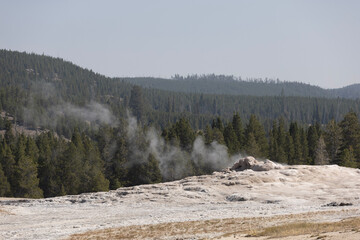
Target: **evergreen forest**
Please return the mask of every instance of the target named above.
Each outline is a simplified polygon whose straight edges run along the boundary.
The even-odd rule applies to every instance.
[[[108,190],[121,187],[169,181],[193,175],[207,174],[229,166],[240,156],[248,155],[287,164],[336,164],[348,167],[360,168],[360,98],[330,97],[326,94],[318,96],[289,96],[282,86],[280,93],[258,95],[206,92],[191,92],[180,89],[159,89],[155,87],[138,85],[129,79],[109,78],[61,59],[48,56],[0,50],[0,134],[0,196],[39,198]],[[182,81],[191,77],[176,76],[172,81]],[[286,83],[267,81],[260,84],[279,85]],[[223,82],[236,80],[219,80],[219,85],[227,85]],[[220,77],[213,76],[211,82]],[[21,133],[20,128],[28,130]],[[258,84],[258,80],[249,83]],[[27,134],[34,131],[38,134]]]

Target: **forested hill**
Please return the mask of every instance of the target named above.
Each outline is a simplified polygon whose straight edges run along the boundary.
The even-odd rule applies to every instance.
[[[360,99],[299,97],[282,95],[272,96],[260,96],[174,92],[150,88],[143,88],[118,78],[109,78],[60,59],[47,56],[0,50],[0,164],[0,197],[48,197],[86,192],[105,191],[121,187],[175,180],[192,175],[208,174],[227,166],[230,161],[229,155],[240,153],[270,159],[289,164],[317,164],[334,163],[352,167],[360,167],[360,125],[358,115],[360,111]],[[39,132],[38,136],[19,134],[18,127]],[[129,109],[135,117],[128,116]]]
[[[218,75],[210,74],[212,75],[195,75],[184,77],[177,75],[171,79],[155,78],[124,78],[125,81],[142,86],[142,87],[159,89],[178,92],[195,93],[220,94],[240,95],[263,96],[278,96],[282,95],[289,96],[319,97],[334,98],[360,98],[360,84],[348,86],[343,88],[335,89],[325,89],[308,84],[296,82],[287,82],[269,79],[255,79],[243,80],[232,76]]]
[[[289,88],[279,87],[275,96],[250,96],[251,90],[247,91],[245,95],[190,93],[167,91],[154,88],[140,88],[133,85],[139,81],[150,81],[143,79],[132,79],[130,84],[129,79],[111,78],[101,75],[75,65],[62,59],[41,55],[31,54],[5,50],[0,50],[0,109],[12,115],[22,125],[30,127],[42,127],[53,130],[60,134],[70,138],[75,125],[81,130],[104,124],[114,124],[120,119],[126,118],[127,110],[131,109],[136,116],[145,125],[152,125],[163,128],[185,116],[195,129],[202,129],[213,120],[214,116],[218,116],[228,121],[236,111],[243,118],[248,120],[251,114],[256,114],[268,130],[274,120],[282,116],[286,122],[297,121],[302,124],[310,124],[316,122],[325,124],[332,119],[339,121],[349,110],[360,113],[360,99],[355,100],[340,98],[321,98],[290,96],[286,96]],[[224,77],[224,80],[199,79],[193,82],[218,82],[218,89],[226,85],[221,82],[225,81],[235,85],[233,80]],[[278,83],[265,83],[247,82],[248,86],[259,84],[278,87],[282,85]],[[191,85],[190,79],[184,79],[170,82],[179,82],[185,86],[187,82]],[[304,87],[308,87],[307,93],[316,88],[320,92],[324,90],[303,84]],[[152,83],[171,80],[152,79]],[[289,83],[281,83],[288,86],[296,86]],[[280,95],[283,88],[284,94]]]
[[[355,99],[356,98],[360,98],[360,84],[353,84],[342,88],[336,89],[327,90],[332,94],[329,95],[336,96],[337,96],[345,98],[351,98]]]

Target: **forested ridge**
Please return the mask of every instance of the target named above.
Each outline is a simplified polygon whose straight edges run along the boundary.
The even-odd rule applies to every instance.
[[[294,96],[240,96],[174,92],[140,87],[129,83],[123,79],[109,78],[60,59],[31,54],[0,50],[0,109],[9,115],[0,119],[0,127],[3,131],[0,147],[0,196],[31,197],[47,197],[113,189],[123,186],[169,181],[191,175],[206,174],[231,164],[237,154],[247,154],[289,164],[337,164],[350,167],[360,167],[360,125],[358,115],[360,108],[360,99],[298,97]],[[46,129],[42,134],[34,137],[20,134],[13,127],[17,125]]]
[[[206,75],[190,75],[185,77],[178,75],[173,76],[171,79],[153,78],[122,78],[127,82],[139,85],[146,88],[152,88],[178,92],[193,93],[220,94],[235,95],[258,96],[300,96],[304,97],[349,98],[355,99],[360,97],[360,84],[355,84],[345,87],[337,89],[324,89],[320,87],[298,82],[293,82],[281,81],[278,79],[271,79],[267,78],[263,79],[259,78],[250,78],[245,80],[240,77],[221,75],[210,74]]]
[[[281,95],[277,96],[239,96],[220,94],[186,93],[166,91],[152,88],[137,88],[133,89],[133,85],[123,79],[106,77],[75,65],[61,59],[40,55],[23,53],[5,50],[0,50],[0,109],[5,111],[15,116],[17,121],[24,125],[34,127],[44,127],[70,138],[74,127],[78,127],[81,131],[89,127],[73,113],[79,110],[100,110],[99,103],[106,108],[117,118],[123,118],[130,106],[134,104],[135,99],[131,102],[131,90],[138,92],[138,105],[142,105],[137,113],[142,115],[141,121],[146,125],[150,123],[160,128],[165,127],[184,116],[189,119],[192,127],[202,129],[211,122],[214,115],[230,119],[234,112],[238,112],[243,119],[249,119],[251,114],[257,115],[264,124],[266,129],[270,128],[272,119],[276,119],[282,116],[286,122],[296,121],[300,124],[310,124],[317,122],[324,124],[333,119],[340,121],[349,110],[360,113],[360,99],[302,97]],[[92,116],[90,123],[97,124]],[[104,117],[102,122],[109,122]]]

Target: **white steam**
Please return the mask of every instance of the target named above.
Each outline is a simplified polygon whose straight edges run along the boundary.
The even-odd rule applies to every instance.
[[[72,104],[68,103],[64,103],[60,105],[56,105],[49,110],[54,113],[58,116],[69,115],[83,121],[95,122],[96,123],[107,124],[115,126],[118,123],[116,118],[107,107],[99,103],[93,101],[82,107],[76,106]]]
[[[97,126],[101,124],[107,124],[113,127],[118,125],[117,119],[106,106],[94,101],[91,101],[83,106],[77,106],[63,100],[59,95],[54,84],[43,81],[33,82],[31,88],[30,95],[27,106],[23,110],[25,123],[31,123],[36,126],[48,126],[55,127],[61,117],[71,117],[81,121],[87,122],[93,124],[93,126]],[[36,106],[35,102],[40,102],[38,101],[44,102],[45,111],[40,111]]]
[[[198,160],[204,160],[206,164],[211,164],[212,168],[217,169],[225,168],[229,165],[230,161],[227,150],[227,147],[218,143],[215,141],[210,144],[210,146],[206,146],[204,141],[202,137],[197,137],[193,145],[193,150],[191,154],[192,159],[196,162],[194,163],[201,164]]]
[[[127,113],[127,136],[129,153],[129,164],[142,163],[147,160],[149,154],[153,154],[159,162],[159,166],[164,179],[179,179],[192,174],[191,167],[193,166],[206,169],[207,171],[218,170],[232,165],[240,156],[229,157],[226,146],[214,142],[209,145],[205,144],[203,139],[200,135],[195,139],[191,153],[183,150],[175,143],[167,143],[153,127],[144,132],[143,128],[138,126],[136,119]],[[93,127],[103,124],[107,124],[113,127],[118,126],[119,122],[107,107],[97,102],[92,101],[82,106],[78,106],[64,101],[60,98],[53,83],[44,82],[38,82],[33,84],[28,107],[24,109],[24,120],[32,123],[36,125],[56,127],[57,122],[61,119],[69,117],[91,123]],[[107,142],[111,143],[107,150],[106,159],[111,159],[115,153],[116,143],[112,143],[108,138]],[[45,112],[39,112],[36,108],[34,103],[39,100],[44,101],[48,104]]]
[[[237,156],[230,157],[227,151],[227,147],[214,141],[208,147],[205,143],[202,137],[198,136],[194,142],[191,154],[183,150],[178,146],[166,142],[154,128],[150,128],[145,134],[146,145],[146,149],[140,149],[136,144],[136,137],[142,129],[138,127],[136,119],[128,114],[128,124],[127,133],[130,143],[130,147],[137,148],[132,150],[134,153],[130,161],[138,163],[142,161],[146,161],[146,157],[150,154],[153,154],[159,162],[159,166],[164,179],[179,179],[191,174],[190,170],[191,164],[189,160],[193,162],[197,166],[199,166],[214,170],[220,170],[227,167],[232,166],[233,163],[241,157]]]

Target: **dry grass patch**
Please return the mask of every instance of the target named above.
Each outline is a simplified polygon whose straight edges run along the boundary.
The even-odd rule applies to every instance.
[[[350,227],[360,226],[360,218],[339,222],[342,224],[337,226],[339,228],[331,228],[331,224],[325,229],[326,224],[315,224],[306,223],[281,225],[290,222],[309,222],[314,221],[325,215],[334,216],[338,214],[338,211],[329,211],[325,212],[318,212],[298,214],[283,215],[268,217],[246,218],[215,219],[213,220],[195,221],[181,222],[165,223],[150,225],[138,225],[107,229],[91,231],[70,236],[69,240],[98,239],[157,239],[191,237],[195,236],[199,238],[225,237],[234,234],[249,234],[249,236],[265,236],[262,234],[276,235],[275,233],[282,230],[274,226],[286,226],[287,230],[287,234],[302,234],[307,231],[314,234],[314,229],[319,232],[331,229],[339,229],[345,226]],[[282,234],[286,237],[285,233],[276,233],[280,236]],[[301,229],[308,229],[304,230],[298,231]],[[297,231],[292,229],[298,229]]]
[[[81,234],[75,234],[70,237],[71,240],[94,239],[163,239],[161,238],[180,236],[182,237],[187,236],[209,236],[215,234],[220,235],[226,232],[237,230],[238,231],[244,232],[250,228],[251,221],[248,219],[216,219],[218,220],[197,221],[166,223],[152,225],[132,226],[86,232]]]
[[[348,219],[337,222],[321,223],[311,223],[305,222],[297,223],[293,223],[276,226],[266,228],[263,230],[256,232],[251,233],[248,235],[256,237],[261,236],[266,236],[274,238],[278,238],[292,236],[311,234],[314,235],[323,233],[345,231],[356,231],[356,232],[360,231],[360,218],[351,218],[353,219]]]

